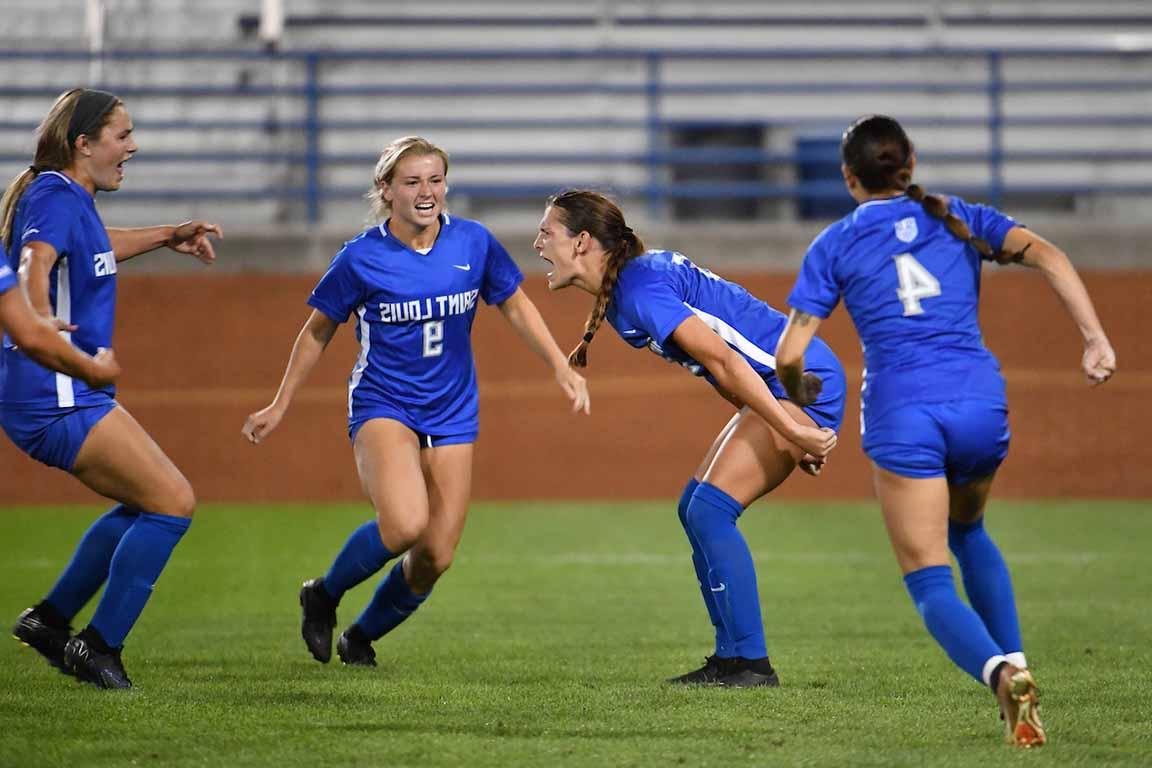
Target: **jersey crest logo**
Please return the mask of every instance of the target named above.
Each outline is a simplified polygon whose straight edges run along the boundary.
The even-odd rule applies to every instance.
[[[113,251],[98,253],[93,255],[94,267],[94,272],[97,277],[102,277],[116,274],[117,270],[115,257]]]
[[[896,238],[905,243],[910,243],[914,241],[918,234],[918,230],[915,218],[909,217],[897,221],[894,226]]]

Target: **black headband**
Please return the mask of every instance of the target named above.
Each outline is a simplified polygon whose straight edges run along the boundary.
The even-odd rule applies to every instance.
[[[108,112],[112,110],[119,100],[117,96],[105,91],[84,89],[80,95],[68,127],[68,142],[70,149],[74,144],[75,140],[81,135],[89,135],[99,127],[101,121]]]

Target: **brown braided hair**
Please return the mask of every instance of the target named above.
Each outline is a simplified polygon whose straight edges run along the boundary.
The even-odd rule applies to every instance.
[[[560,221],[572,236],[585,231],[601,244],[607,255],[604,275],[592,309],[585,324],[585,332],[581,341],[568,357],[569,366],[584,369],[587,365],[587,349],[602,323],[620,271],[628,260],[645,252],[645,245],[626,223],[622,211],[612,200],[600,193],[589,190],[569,190],[550,197],[547,204],[558,211]]]
[[[874,193],[895,190],[905,193],[912,200],[921,204],[927,214],[941,221],[953,236],[975,248],[983,259],[1003,264],[1021,262],[1029,246],[1017,252],[994,250],[988,242],[973,235],[967,224],[951,212],[948,199],[940,195],[928,194],[918,185],[912,183],[911,161],[913,154],[913,144],[898,122],[892,118],[881,115],[869,115],[856,120],[844,133],[841,145],[842,162],[866,190]]]

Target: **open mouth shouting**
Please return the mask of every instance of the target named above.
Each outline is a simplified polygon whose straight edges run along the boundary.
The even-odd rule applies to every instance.
[[[117,182],[122,182],[125,176],[125,164],[133,158],[133,154],[127,154],[122,160],[115,165],[116,175]]]

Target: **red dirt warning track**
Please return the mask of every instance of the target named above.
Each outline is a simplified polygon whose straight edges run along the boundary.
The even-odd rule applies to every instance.
[[[342,329],[278,432],[259,448],[247,444],[238,433],[246,415],[272,397],[295,336],[309,311],[304,302],[316,278],[309,276],[147,276],[122,276],[116,348],[125,370],[119,398],[186,473],[201,500],[332,500],[362,498],[345,430],[346,378],[358,351],[350,329]],[[629,349],[606,326],[589,351],[593,416],[573,417],[546,369],[517,339],[495,310],[481,307],[474,334],[481,386],[481,437],[476,450],[475,499],[576,498],[670,498],[675,496],[732,410],[702,382],[648,353]],[[1078,335],[1039,274],[1015,271],[987,275],[981,315],[987,343],[1000,358],[1008,378],[1013,436],[1011,454],[997,482],[997,494],[1018,497],[1152,497],[1152,440],[1152,352],[1147,334],[1152,327],[1152,273],[1094,273],[1085,277],[1119,354],[1120,374],[1103,388],[1089,389],[1080,376]],[[776,494],[787,498],[858,498],[871,496],[869,464],[859,448],[858,397],[851,395],[839,445],[824,475],[816,479],[797,473]],[[0,504],[93,502],[99,499],[66,474],[35,463],[4,439],[0,444]],[[530,275],[526,286],[566,350],[578,339],[591,299],[579,291],[548,294],[541,276]],[[849,371],[850,392],[859,392],[861,357],[853,329],[841,308],[821,330]],[[789,276],[726,273],[775,306],[782,307],[792,281]]]

